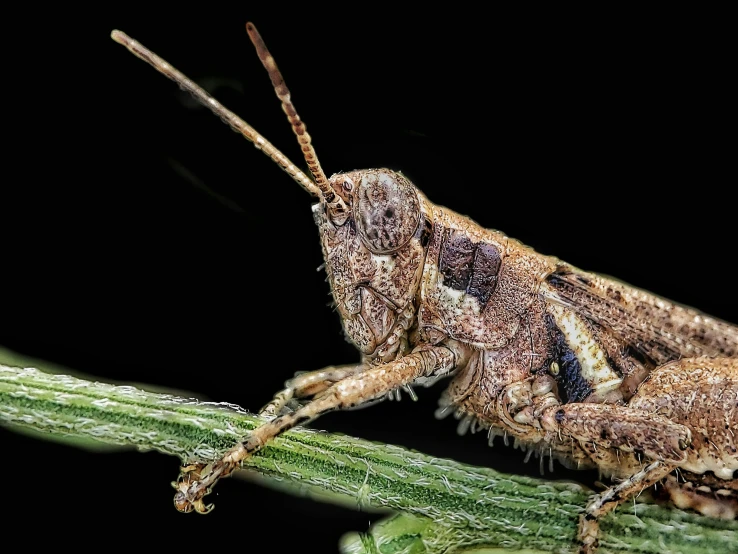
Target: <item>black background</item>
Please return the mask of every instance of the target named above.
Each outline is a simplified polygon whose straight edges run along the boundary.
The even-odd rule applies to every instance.
[[[582,268],[611,275],[728,320],[738,321],[733,272],[735,244],[735,122],[728,117],[736,94],[729,75],[735,70],[719,26],[720,14],[536,13],[415,12],[410,18],[377,6],[373,11],[292,12],[283,6],[191,11],[176,7],[164,17],[132,3],[102,12],[35,13],[8,19],[4,57],[5,173],[1,191],[0,345],[108,380],[168,387],[258,410],[293,372],[358,360],[330,306],[317,234],[310,215],[311,198],[262,154],[108,37],[112,28],[121,28],[202,84],[300,165],[299,149],[242,25],[254,21],[282,70],[326,172],[384,166],[405,172],[432,200]],[[309,551],[331,552],[344,532],[363,529],[378,516],[298,498],[238,480],[222,482],[212,497],[218,508],[210,517],[177,514],[170,503],[178,460],[154,454],[94,454],[19,436],[3,428],[0,439],[4,468],[2,522],[32,523],[44,529],[33,540],[63,546],[82,543],[91,531],[124,548],[142,545],[146,535],[173,549],[208,544],[211,549],[227,548],[230,541],[249,552],[249,541],[275,535],[285,548],[298,543]],[[523,454],[500,446],[489,450],[483,437],[456,437],[454,419],[437,422],[432,414],[443,386],[420,390],[420,401],[386,402],[365,410],[325,415],[315,426],[482,465],[537,475],[537,464],[522,465]]]

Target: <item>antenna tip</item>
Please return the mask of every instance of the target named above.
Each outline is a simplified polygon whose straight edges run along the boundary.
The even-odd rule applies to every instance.
[[[255,26],[252,22],[247,22],[245,26],[247,32],[252,39],[252,41],[254,36],[260,37],[258,36],[260,36]]]
[[[117,30],[113,30],[110,35],[113,40],[118,43],[124,45],[130,42],[130,38],[126,34],[121,31]]]

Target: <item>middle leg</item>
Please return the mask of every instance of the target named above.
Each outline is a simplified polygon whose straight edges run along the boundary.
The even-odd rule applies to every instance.
[[[673,422],[667,418],[643,410],[612,404],[573,403],[547,409],[542,413],[541,424],[547,432],[565,435],[580,442],[591,455],[601,470],[610,474],[630,474],[626,480],[598,495],[589,503],[584,514],[580,517],[578,537],[581,547],[580,554],[591,554],[596,548],[600,520],[619,505],[638,494],[646,488],[660,481],[688,457],[685,451],[691,443],[691,432],[686,426]],[[643,456],[651,462],[644,467],[639,467],[638,457]],[[619,452],[632,453],[622,460]]]

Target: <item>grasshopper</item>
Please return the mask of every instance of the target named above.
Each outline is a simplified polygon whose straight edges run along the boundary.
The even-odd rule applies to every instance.
[[[304,173],[262,135],[161,58],[121,32],[113,31],[112,38],[181,86],[273,160],[318,201],[313,206],[332,294],[348,340],[361,352],[361,363],[326,368],[294,377],[261,412],[269,420],[213,464],[186,466],[176,484],[175,506],[181,511],[206,513],[211,509],[203,500],[220,478],[230,475],[243,461],[280,433],[333,410],[359,407],[405,392],[414,397],[413,386],[428,386],[445,377],[451,380],[440,401],[439,418],[454,412],[463,427],[486,429],[491,440],[498,435],[512,436],[531,453],[553,458],[570,467],[598,469],[616,483],[589,503],[580,519],[578,542],[583,553],[597,549],[598,521],[617,506],[654,484],[675,504],[717,517],[734,518],[738,515],[738,406],[738,327],[609,278],[583,271],[553,257],[541,255],[519,242],[434,203],[402,174],[388,169],[358,170],[326,176],[275,62],[253,24],[245,26],[302,149],[311,176]]]

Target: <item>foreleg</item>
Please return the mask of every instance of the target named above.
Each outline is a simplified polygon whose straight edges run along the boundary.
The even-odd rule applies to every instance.
[[[285,389],[276,393],[273,399],[258,414],[266,419],[271,419],[279,415],[286,406],[295,398],[302,398],[311,397],[324,391],[334,384],[350,376],[361,373],[370,366],[362,364],[340,366],[330,366],[320,370],[303,373],[297,375],[285,383]]]
[[[292,413],[282,415],[257,427],[245,441],[236,445],[202,474],[190,472],[185,474],[176,486],[177,491],[174,501],[178,510],[186,512],[194,510],[202,513],[210,510],[201,500],[219,479],[232,473],[246,457],[257,451],[277,435],[297,425],[308,422],[329,411],[359,406],[369,401],[381,398],[397,388],[411,383],[418,378],[448,373],[456,366],[456,356],[448,348],[438,346],[428,347],[386,364],[371,367],[355,375],[351,375],[332,385],[316,398]]]

